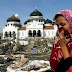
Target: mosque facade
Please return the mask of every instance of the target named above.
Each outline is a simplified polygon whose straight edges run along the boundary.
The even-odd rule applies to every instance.
[[[38,37],[42,38],[40,37],[45,38],[54,38],[56,35],[57,28],[55,24],[54,26],[52,23],[53,22],[48,19],[46,21],[43,17],[43,14],[36,9],[30,14],[30,16],[28,20],[24,22],[24,26],[21,25],[20,20],[18,16],[18,14],[12,16],[8,18],[6,24],[3,28],[3,39],[8,39],[6,38],[14,39],[12,38],[18,39],[22,39],[34,37]]]

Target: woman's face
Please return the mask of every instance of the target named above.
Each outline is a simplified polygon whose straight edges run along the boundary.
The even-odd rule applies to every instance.
[[[67,30],[68,30],[69,33],[71,33],[71,31],[70,26],[68,22],[64,17],[60,16],[57,16],[59,17],[55,20],[57,24],[58,28],[63,27]]]

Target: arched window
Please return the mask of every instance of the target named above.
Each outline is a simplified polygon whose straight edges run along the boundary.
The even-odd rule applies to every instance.
[[[8,25],[9,27],[9,24]]]
[[[9,32],[9,37],[11,37],[11,32]]]
[[[33,30],[33,37],[36,37],[36,30]]]
[[[14,30],[13,33],[13,38],[16,38],[16,34]]]
[[[6,27],[8,26],[6,25],[5,25]]]
[[[8,37],[8,33],[6,31],[5,33],[5,37]]]
[[[41,37],[41,31],[39,29],[37,32],[37,36],[40,37]]]
[[[39,21],[40,23],[40,20]]]
[[[11,25],[12,27],[12,24]]]
[[[28,32],[28,36],[31,37],[32,37],[32,31],[30,29]]]

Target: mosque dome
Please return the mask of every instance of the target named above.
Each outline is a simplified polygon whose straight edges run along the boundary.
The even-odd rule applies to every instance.
[[[29,15],[32,16],[43,16],[41,12],[40,12],[36,9]]]
[[[20,18],[19,20],[18,15],[17,13],[16,15],[14,15],[8,18],[7,21],[8,22],[12,21],[19,22],[20,22]]]
[[[48,19],[46,19],[45,22],[45,24],[50,23],[52,23],[52,21]]]

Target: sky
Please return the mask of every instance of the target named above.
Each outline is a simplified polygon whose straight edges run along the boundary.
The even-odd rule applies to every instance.
[[[45,19],[49,19],[53,21],[53,18],[55,14],[61,10],[65,9],[69,9],[72,10],[72,0],[0,0],[0,33],[2,33],[3,29],[3,28],[5,25],[7,21],[7,19],[13,15],[18,14],[21,21],[22,26],[23,26],[25,21],[28,19],[29,19],[31,13],[36,9],[40,11],[43,15],[44,20]]]

